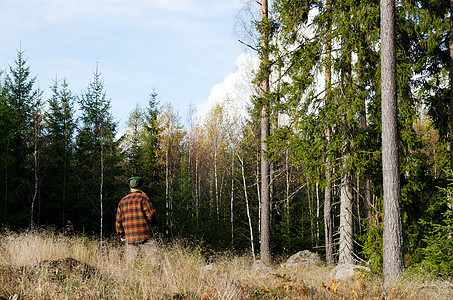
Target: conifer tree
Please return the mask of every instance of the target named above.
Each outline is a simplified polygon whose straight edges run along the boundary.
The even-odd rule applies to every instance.
[[[383,243],[383,264],[384,284],[389,285],[401,275],[404,266],[403,253],[403,235],[402,220],[398,146],[397,100],[396,71],[396,45],[395,22],[395,0],[381,0],[381,74],[382,96],[382,140],[383,172],[384,220]]]
[[[30,214],[31,204],[33,198],[34,174],[35,169],[33,156],[34,150],[34,133],[33,106],[37,104],[39,95],[38,91],[34,89],[36,78],[30,78],[30,68],[27,64],[23,50],[18,50],[14,68],[10,66],[9,71],[6,75],[4,87],[6,90],[5,97],[6,107],[9,117],[8,125],[9,129],[6,136],[4,184],[5,192],[4,196],[5,210],[5,214],[9,220],[16,224],[23,226],[25,218]]]
[[[110,100],[106,98],[106,93],[104,89],[104,82],[98,69],[97,68],[93,79],[90,83],[85,93],[80,96],[79,103],[81,110],[81,126],[79,130],[77,139],[78,163],[82,168],[79,180],[84,189],[80,197],[95,210],[99,228],[99,236],[102,243],[104,232],[104,220],[105,216],[104,207],[107,201],[112,201],[112,199],[106,199],[106,191],[111,191],[106,187],[107,180],[112,180],[114,173],[107,176],[107,171],[111,171],[117,167],[113,156],[116,152],[116,144],[114,141],[116,130],[116,125],[113,120],[110,110]]]
[[[9,149],[10,141],[13,134],[11,115],[11,109],[8,104],[7,97],[7,91],[3,82],[2,73],[0,73],[0,141],[0,149],[1,153],[0,158],[0,166],[1,174],[0,172],[1,184],[0,193],[1,205],[2,209],[1,218],[2,222],[7,223],[8,201],[8,187]]]
[[[261,42],[260,54],[261,64],[261,73],[260,83],[262,100],[261,107],[261,200],[260,222],[261,226],[260,231],[260,258],[265,263],[270,263],[271,259],[270,238],[270,181],[270,172],[267,154],[268,144],[268,137],[270,133],[269,124],[269,103],[265,103],[269,101],[269,78],[270,74],[269,63],[269,52],[270,24],[268,16],[268,0],[261,0],[261,20],[260,24]]]
[[[160,136],[162,129],[158,119],[161,112],[157,93],[154,89],[149,97],[148,104],[144,113],[144,128],[143,145],[140,157],[141,166],[147,177],[148,178],[147,183],[151,189],[152,188],[155,193],[160,194],[163,180],[163,177],[161,172],[162,168],[162,164],[159,163],[159,160],[162,155],[160,147]]]
[[[74,186],[73,182],[77,179],[72,175],[74,170],[74,137],[76,126],[74,117],[75,111],[75,97],[72,93],[66,79],[60,80],[55,79],[51,88],[52,94],[48,101],[48,112],[46,118],[46,152],[48,164],[46,172],[45,185],[47,191],[46,198],[51,199],[48,208],[49,212],[47,220],[54,222],[62,227],[66,225],[66,222],[71,220],[77,207],[76,203],[73,202]]]

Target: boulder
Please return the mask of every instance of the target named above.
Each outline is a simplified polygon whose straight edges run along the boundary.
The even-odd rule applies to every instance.
[[[370,268],[358,265],[348,264],[339,264],[341,265],[337,265],[334,269],[333,268],[330,274],[330,278],[337,280],[346,280],[355,277],[357,273],[368,272],[370,272]]]
[[[270,273],[271,272],[271,268],[265,264],[260,260],[255,260],[252,266],[251,270],[253,274],[260,275],[265,275]]]
[[[300,267],[311,267],[316,266],[321,264],[321,260],[318,254],[311,252],[307,250],[303,250],[305,251],[300,251],[290,257],[287,261],[283,266],[288,269]]]

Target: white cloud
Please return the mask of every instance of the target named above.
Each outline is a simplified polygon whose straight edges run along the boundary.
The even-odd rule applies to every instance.
[[[217,104],[223,106],[228,114],[232,115],[239,116],[243,119],[247,117],[247,109],[250,104],[251,97],[254,94],[255,88],[252,82],[255,72],[259,66],[259,62],[258,58],[242,52],[238,57],[235,63],[237,70],[234,72],[229,74],[224,78],[223,82],[218,84],[211,88],[210,94],[207,100],[199,105],[197,108],[196,118],[202,118],[207,115],[210,109]]]

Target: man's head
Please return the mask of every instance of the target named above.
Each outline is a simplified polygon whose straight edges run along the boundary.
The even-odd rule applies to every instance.
[[[142,187],[143,183],[143,178],[141,177],[132,177],[128,179],[128,183],[130,188],[133,189],[138,189]]]

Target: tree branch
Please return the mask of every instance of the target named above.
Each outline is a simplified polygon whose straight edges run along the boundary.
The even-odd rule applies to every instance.
[[[248,44],[247,44],[244,42],[240,40],[238,40],[240,43],[248,47],[257,52],[259,51],[254,47]]]

